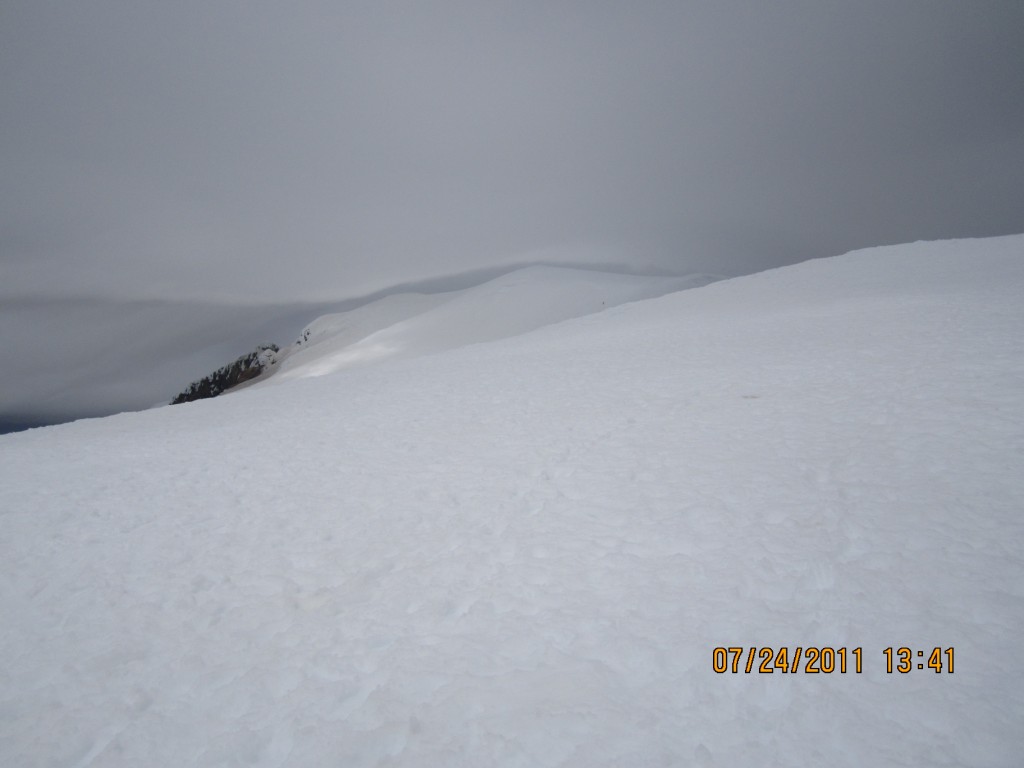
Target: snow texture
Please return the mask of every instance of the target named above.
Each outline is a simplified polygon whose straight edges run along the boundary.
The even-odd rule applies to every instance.
[[[458,347],[434,336],[433,312],[456,312],[454,301],[421,308],[396,323],[423,354],[344,369],[325,333],[324,375],[274,379],[228,397],[0,437],[0,764],[14,766],[909,766],[1019,766],[1024,749],[1024,667],[1019,660],[1024,617],[1024,236],[879,248],[806,263],[621,306],[503,340]],[[711,657],[715,646],[864,648],[862,674],[715,674]],[[891,646],[956,648],[956,672],[886,673],[883,650]],[[499,298],[467,292],[458,299],[465,325]],[[519,275],[542,293],[550,274]],[[570,273],[558,285],[572,296]]]
[[[389,296],[345,313],[322,316],[305,329],[296,344],[283,355],[281,372],[274,376],[275,383],[303,377],[319,376],[346,368],[378,363],[386,359],[417,356],[513,336],[561,321],[601,311],[622,303],[660,296],[666,293],[707,284],[719,278],[702,275],[675,278],[631,276],[597,271],[546,266],[535,266],[519,269],[472,288],[431,295],[408,293]]]

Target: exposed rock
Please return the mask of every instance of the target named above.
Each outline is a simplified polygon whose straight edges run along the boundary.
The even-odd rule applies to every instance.
[[[172,405],[202,399],[213,398],[242,383],[258,377],[265,369],[276,364],[279,348],[276,344],[259,345],[253,352],[239,358],[229,365],[224,366],[205,377],[191,383],[186,389],[171,400]]]

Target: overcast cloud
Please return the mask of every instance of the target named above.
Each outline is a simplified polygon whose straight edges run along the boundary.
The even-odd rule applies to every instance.
[[[752,2],[295,2],[4,2],[0,7],[2,296],[54,294],[195,298],[329,299],[357,295],[394,283],[537,257],[740,272],[892,241],[1024,231],[1024,3],[976,0]]]
[[[1024,232],[1024,2],[973,0],[616,2],[572,0],[561,2],[278,2],[2,0],[0,9],[0,301],[91,298],[229,303],[327,301],[365,294],[398,283],[527,261],[606,263],[642,270],[738,274],[874,244]]]

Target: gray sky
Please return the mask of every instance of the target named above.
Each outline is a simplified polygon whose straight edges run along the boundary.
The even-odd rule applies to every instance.
[[[561,259],[737,273],[886,242],[1024,231],[1024,2],[972,0],[617,2],[602,1],[272,2],[3,0],[0,4],[0,270],[0,297],[55,294],[147,298],[317,300],[359,295],[395,283],[510,262]]]
[[[199,301],[222,326],[202,361],[227,350],[226,329],[253,321],[244,311],[228,322],[216,306],[275,303],[274,317],[297,318],[296,303],[342,299],[425,279],[534,261],[617,265],[639,271],[743,273],[874,244],[1024,232],[1024,1],[869,0],[609,2],[605,0],[362,2],[0,0],[0,347],[20,358],[0,399],[0,416],[28,412],[42,379],[56,392],[80,392],[72,380],[54,384],[68,349],[85,349],[97,339],[143,335],[158,355],[163,338],[181,352],[198,333],[193,323],[167,328]],[[168,370],[180,387],[135,392],[134,404],[168,397],[194,376]],[[176,301],[177,310],[122,310],[119,302]],[[67,395],[62,411],[99,407]]]

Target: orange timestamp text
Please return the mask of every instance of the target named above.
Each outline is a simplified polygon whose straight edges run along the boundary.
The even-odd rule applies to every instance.
[[[778,673],[830,674],[863,673],[863,648],[801,646],[789,647],[758,647],[757,646],[714,647],[712,654],[712,668],[715,673],[752,673],[767,674]],[[905,647],[888,647],[882,651],[886,665],[886,673],[905,674],[914,670],[928,670],[938,673],[954,673],[954,648],[936,648],[917,650]]]

